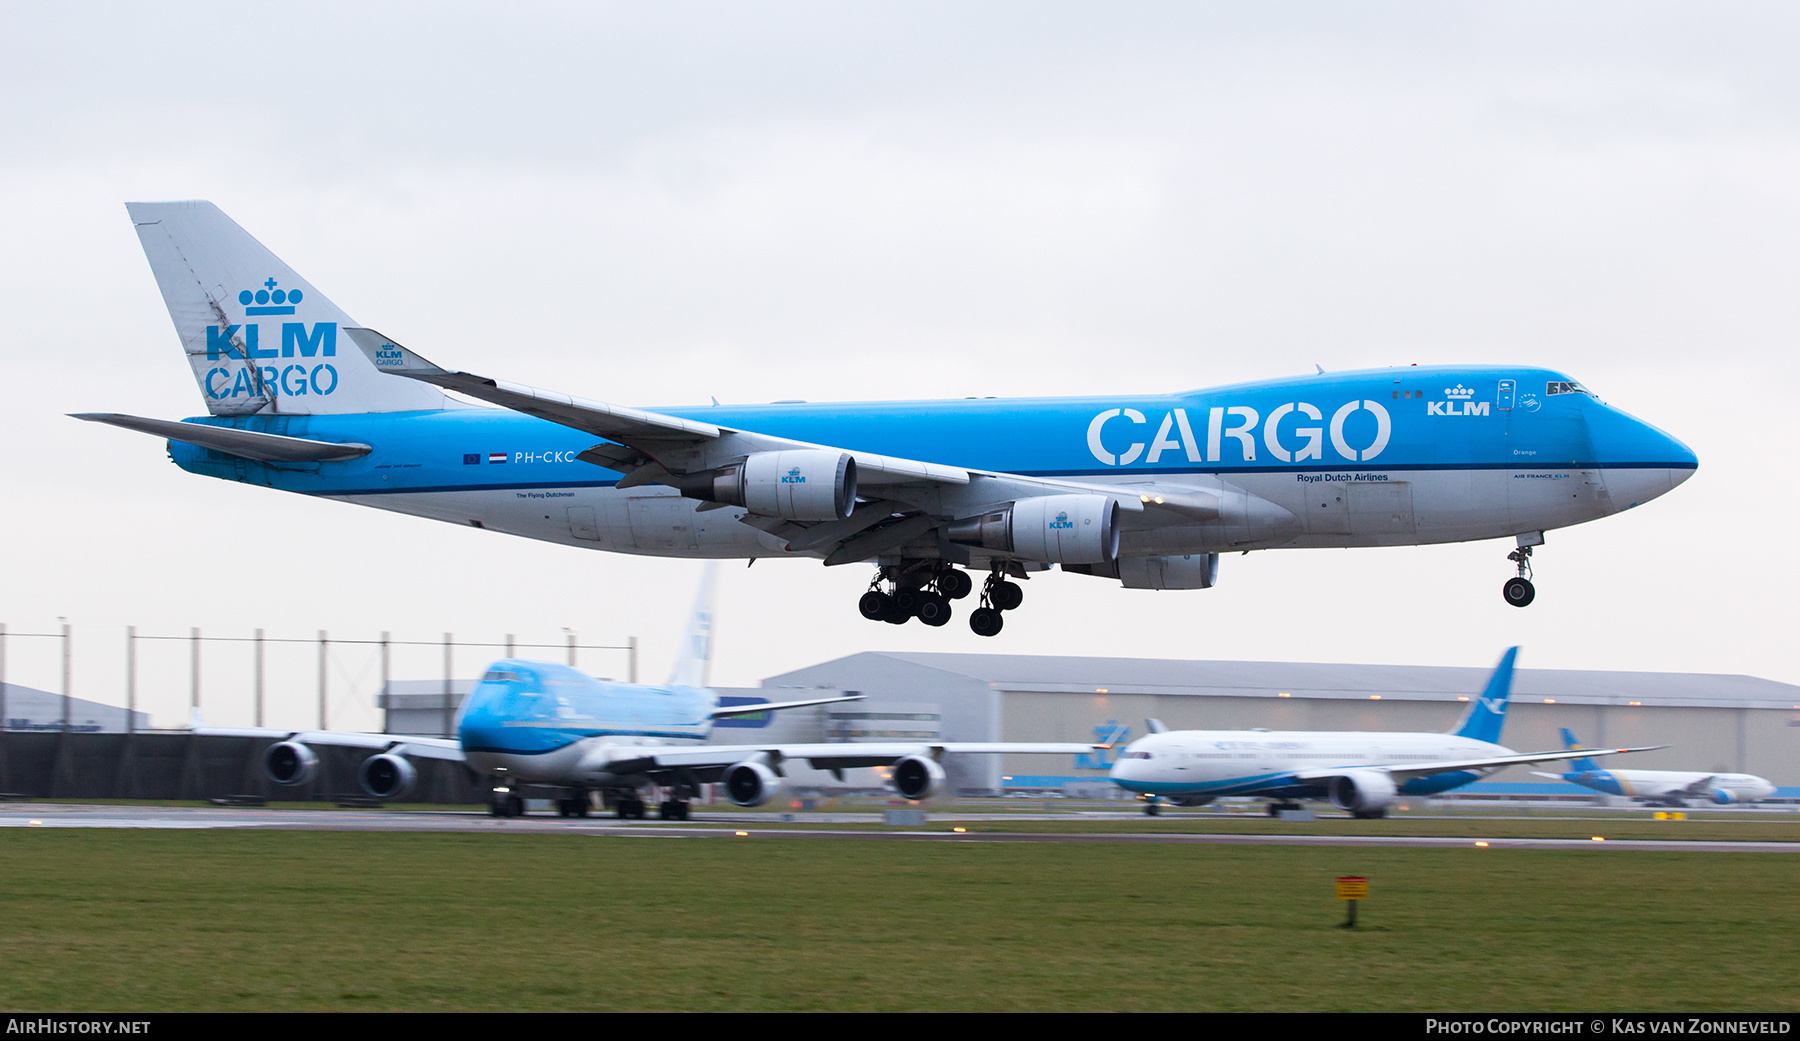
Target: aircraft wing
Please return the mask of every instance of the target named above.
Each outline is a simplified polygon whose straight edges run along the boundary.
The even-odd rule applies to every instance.
[[[1587,749],[1527,753],[1515,755],[1456,761],[1442,761],[1420,764],[1370,764],[1366,766],[1342,766],[1335,768],[1298,772],[1293,776],[1298,780],[1320,780],[1340,776],[1351,770],[1374,770],[1386,773],[1398,780],[1403,780],[1462,770],[1490,770],[1515,765],[1656,750],[1667,746],[1648,746],[1633,748]]]
[[[347,327],[344,331],[381,372],[428,383],[606,439],[578,454],[577,459],[623,473],[621,489],[657,482],[681,489],[683,478],[694,479],[759,453],[796,450],[842,451],[855,459],[857,487],[871,491],[846,519],[799,523],[751,513],[743,521],[789,543],[790,551],[821,554],[829,565],[869,559],[923,536],[951,517],[966,517],[1025,497],[1072,493],[1099,495],[1114,500],[1122,511],[1165,510],[1188,519],[1217,517],[1218,495],[1201,489],[1120,487],[1010,473],[983,471],[800,441],[581,398],[440,367],[372,329]]]
[[[805,760],[811,767],[824,770],[887,766],[913,755],[937,759],[946,754],[1087,754],[1107,746],[1073,743],[1024,743],[906,742],[861,743],[842,742],[810,744],[720,745],[677,748],[640,748],[620,749],[630,755],[608,761],[602,769],[616,776],[673,774],[687,771],[704,781],[745,760],[758,759],[771,767],[784,760]]]
[[[1707,775],[1686,786],[1677,790],[1669,792],[1665,797],[1688,798],[1701,798],[1706,796],[1711,790],[1717,775]]]
[[[289,741],[316,747],[342,747],[368,750],[373,753],[391,753],[410,757],[461,762],[465,760],[460,742],[450,739],[355,732],[303,731],[269,728],[233,728],[198,726],[192,729],[193,733],[204,736],[247,737],[271,740],[276,742]]]
[[[350,327],[344,331],[382,372],[425,382],[616,442],[617,446],[596,446],[589,461],[633,475],[641,467],[654,465],[662,471],[633,483],[646,483],[696,467],[682,465],[688,453],[680,451],[726,440],[738,441],[737,452],[827,447],[724,428],[695,420],[600,402],[440,367],[371,329]],[[967,485],[971,473],[961,468],[860,452],[855,454],[860,481],[871,484],[918,481]],[[618,452],[618,445],[636,452]]]

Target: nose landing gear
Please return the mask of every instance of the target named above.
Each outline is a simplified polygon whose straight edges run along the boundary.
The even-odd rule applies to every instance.
[[[1507,557],[1517,565],[1517,576],[1507,581],[1503,588],[1503,597],[1509,605],[1522,608],[1528,606],[1535,599],[1535,589],[1530,577],[1532,573],[1531,560],[1533,546],[1543,544],[1542,533],[1518,536],[1519,546]]]

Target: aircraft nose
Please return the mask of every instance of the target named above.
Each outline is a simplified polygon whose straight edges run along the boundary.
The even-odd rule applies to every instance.
[[[1694,475],[1698,465],[1697,454],[1678,439],[1650,424],[1622,412],[1604,407],[1588,411],[1587,426],[1606,489],[1617,510],[1628,509],[1667,493]]]

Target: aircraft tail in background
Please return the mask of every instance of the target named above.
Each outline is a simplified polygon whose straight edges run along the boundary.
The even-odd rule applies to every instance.
[[[1600,767],[1595,760],[1588,758],[1581,758],[1570,761],[1570,765],[1573,772],[1581,772],[1598,771]],[[1561,733],[1566,750],[1576,750],[1583,747],[1572,731],[1568,728],[1561,728]]]
[[[709,687],[713,640],[713,616],[717,570],[716,562],[705,563],[701,582],[675,664],[668,685],[701,688]]]
[[[1514,646],[1506,651],[1482,691],[1471,704],[1458,724],[1450,733],[1456,736],[1499,745],[1509,699],[1518,647]]]

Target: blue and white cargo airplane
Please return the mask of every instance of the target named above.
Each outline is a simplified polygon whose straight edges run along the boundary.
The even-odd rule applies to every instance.
[[[1775,785],[1760,776],[1740,773],[1712,773],[1653,770],[1604,770],[1584,753],[1582,758],[1573,758],[1571,771],[1562,774],[1534,771],[1537,776],[1569,782],[1607,795],[1624,796],[1646,804],[1679,807],[1686,806],[1690,799],[1704,800],[1721,806],[1755,802],[1775,794]],[[1563,728],[1561,732],[1567,749],[1579,750],[1583,747],[1570,729]]]
[[[805,557],[831,565],[872,561],[878,573],[858,606],[868,619],[943,625],[974,585],[967,570],[987,575],[971,629],[992,636],[1023,597],[1016,580],[1053,566],[1143,589],[1202,589],[1214,585],[1220,553],[1295,547],[1395,546],[1510,538],[1518,574],[1504,585],[1507,602],[1523,607],[1534,598],[1529,557],[1547,531],[1608,516],[1666,493],[1695,472],[1696,455],[1673,437],[1605,403],[1565,373],[1523,365],[1411,367],[1283,378],[1187,392],[1129,396],[631,408],[443,368],[351,318],[211,204],[195,201],[127,205],[210,415],[178,422],[107,413],[79,416],[168,438],[171,458],[186,471],[582,547],[637,554],[722,558]],[[498,408],[476,408],[447,390]]]
[[[278,785],[300,786],[316,777],[321,746],[361,748],[371,753],[358,768],[358,781],[367,795],[384,800],[404,798],[416,782],[415,758],[459,761],[492,782],[490,811],[501,816],[520,816],[526,796],[555,798],[562,816],[587,816],[595,793],[622,818],[644,818],[646,791],[660,794],[659,816],[684,821],[701,784],[722,782],[731,801],[750,808],[772,800],[782,788],[784,760],[804,760],[816,769],[835,771],[865,767],[889,767],[891,786],[905,798],[919,800],[937,794],[947,778],[939,759],[946,754],[1086,754],[1096,750],[1093,744],[932,742],[705,744],[717,719],[862,700],[858,695],[724,707],[707,682],[711,659],[713,566],[708,566],[671,678],[663,687],[601,681],[573,668],[546,662],[505,659],[492,664],[458,709],[455,739],[342,732],[197,727],[204,734],[277,738],[263,754],[264,773]]]
[[[1358,818],[1379,818],[1403,796],[1429,796],[1460,787],[1505,766],[1649,750],[1633,748],[1517,753],[1500,745],[1518,647],[1506,651],[1481,694],[1471,703],[1456,727],[1445,733],[1219,731],[1169,731],[1158,720],[1149,721],[1150,734],[1129,745],[1111,768],[1112,779],[1125,789],[1148,796],[1147,813],[1156,814],[1159,797],[1182,807],[1204,805],[1221,796],[1251,796],[1271,798],[1270,813],[1295,805],[1291,800],[1325,798]]]

